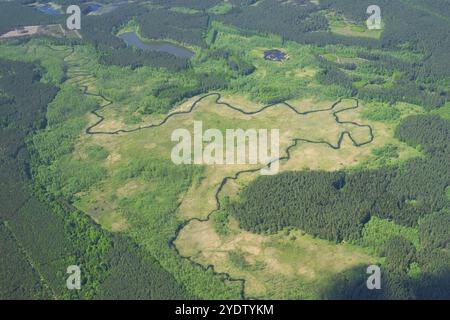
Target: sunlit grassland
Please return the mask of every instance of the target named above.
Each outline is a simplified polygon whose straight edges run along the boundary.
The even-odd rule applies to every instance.
[[[250,165],[236,165],[207,167],[197,166],[176,166],[171,163],[170,152],[175,143],[169,140],[174,129],[185,128],[192,132],[194,120],[202,121],[205,130],[209,128],[217,128],[223,132],[228,128],[256,129],[261,128],[280,128],[281,149],[286,148],[296,136],[326,140],[334,144],[345,126],[336,124],[330,112],[321,112],[303,116],[297,115],[283,105],[279,105],[253,116],[247,116],[216,103],[211,97],[202,101],[192,113],[173,117],[167,123],[160,127],[127,134],[91,136],[82,139],[73,156],[83,157],[83,149],[86,144],[101,145],[108,153],[108,157],[101,161],[109,177],[92,189],[77,195],[78,199],[77,206],[110,230],[130,233],[161,261],[162,265],[180,279],[188,281],[175,266],[181,262],[176,259],[175,253],[167,248],[167,241],[171,238],[179,222],[189,217],[203,217],[215,208],[214,196],[220,182],[226,175],[232,175],[240,170],[255,167]],[[246,101],[240,97],[235,97],[235,101]],[[238,106],[245,109],[245,103]]]
[[[280,104],[255,115],[248,116],[227,108],[210,100],[205,106],[200,105],[192,114],[192,121],[202,121],[205,130],[209,128],[217,128],[225,134],[225,129],[278,129],[280,133],[280,157],[285,156],[285,149],[292,144],[294,139],[301,138],[316,141],[325,141],[336,146],[340,135],[345,130],[356,135],[355,140],[362,142],[370,140],[369,131],[350,124],[337,124],[330,111],[317,112],[306,115],[298,115],[284,105]],[[222,180],[227,176],[232,176],[239,171],[263,167],[259,165],[220,165],[208,166],[204,174],[205,178],[201,180],[200,184],[191,188],[184,198],[183,202],[180,207],[180,214],[185,217],[205,217],[215,206],[214,195]],[[303,169],[293,163],[291,167]],[[193,129],[191,123],[187,128]],[[240,104],[240,108],[246,109]]]
[[[202,222],[195,221],[191,223],[182,230],[176,244],[181,252],[192,257],[195,261],[205,265],[213,263],[217,271],[226,271],[234,277],[246,279],[246,292],[249,297],[265,299],[316,299],[321,297],[321,288],[326,286],[329,280],[345,270],[360,265],[369,265],[377,262],[378,258],[372,256],[362,249],[352,245],[344,244],[339,245],[312,237],[299,230],[285,230],[272,235],[258,235],[240,229],[232,217],[228,225],[228,235],[219,235],[214,231],[214,221]]]
[[[330,111],[319,112],[306,115],[298,115],[284,105],[280,104],[255,115],[245,115],[215,102],[215,97],[209,97],[199,103],[192,113],[179,115],[171,118],[161,127],[146,129],[133,133],[109,136],[105,135],[86,138],[95,141],[106,148],[110,152],[109,160],[105,160],[108,170],[116,171],[112,161],[122,160],[131,154],[130,162],[134,158],[144,156],[149,153],[156,154],[166,161],[170,161],[171,149],[177,144],[171,141],[171,135],[174,130],[184,128],[193,133],[193,121],[202,121],[204,131],[210,128],[219,129],[225,137],[225,129],[276,129],[280,130],[280,156],[284,156],[284,150],[293,143],[293,139],[300,138],[321,141],[326,141],[335,145],[342,131],[347,130],[358,136],[361,141],[370,139],[368,132],[353,125],[347,125],[337,124]],[[264,165],[217,165],[205,167],[204,177],[199,184],[191,187],[189,191],[184,197],[179,211],[182,217],[204,217],[215,207],[214,194],[224,177],[234,175],[237,171],[259,168]],[[237,105],[247,111],[244,104]],[[244,99],[235,97],[235,100],[245,101]],[[223,102],[229,102],[224,97]],[[310,99],[305,104],[311,104]],[[295,169],[302,169],[301,165]]]
[[[347,135],[343,141],[340,149],[336,150],[331,148],[325,144],[313,144],[305,142],[299,142],[297,146],[291,150],[291,160],[280,162],[280,171],[297,170],[320,170],[331,171],[353,169],[364,167],[371,168],[375,168],[381,165],[379,157],[374,151],[389,145],[397,148],[398,157],[390,160],[389,164],[401,163],[407,159],[414,157],[419,157],[423,155],[415,149],[408,146],[395,138],[394,133],[398,120],[389,122],[381,121],[377,121],[365,119],[363,115],[366,111],[368,103],[360,100],[359,108],[346,111],[338,114],[341,121],[352,121],[363,124],[368,124],[373,128],[374,140],[369,144],[358,148],[353,145]],[[249,173],[241,175],[236,181],[229,181],[222,192],[222,197],[228,196],[236,199],[240,191],[251,181],[257,177],[260,173]],[[302,111],[329,107],[331,102],[306,100],[304,101],[297,101],[293,104]],[[367,127],[360,130],[356,129],[351,131],[353,137],[360,142],[368,137]],[[340,107],[339,105],[334,109],[337,110],[354,105],[354,100],[344,100]],[[403,106],[406,110],[404,111],[403,117],[411,113],[412,105],[407,109]],[[415,112],[421,112],[419,109]],[[317,125],[324,125],[324,123]]]

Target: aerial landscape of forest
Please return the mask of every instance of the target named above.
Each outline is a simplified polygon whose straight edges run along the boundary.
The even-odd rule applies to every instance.
[[[103,0],[0,1],[0,300],[362,300],[450,300],[450,24],[450,2],[445,0]],[[70,27],[69,19],[80,22],[77,27]]]

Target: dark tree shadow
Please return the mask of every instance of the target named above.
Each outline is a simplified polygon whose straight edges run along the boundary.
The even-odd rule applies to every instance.
[[[358,266],[341,273],[323,292],[324,299],[339,300],[393,300],[416,299],[427,300],[425,299],[442,300],[446,300],[450,299],[450,267],[442,271],[438,274],[433,274],[423,273],[419,278],[414,279],[406,275],[393,272],[382,271],[381,282],[381,289],[368,290],[366,283],[367,279],[370,275],[365,273],[367,266]]]

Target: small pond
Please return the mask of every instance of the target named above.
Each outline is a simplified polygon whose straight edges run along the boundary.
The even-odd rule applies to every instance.
[[[287,57],[287,53],[277,49],[272,49],[274,50],[268,50],[264,52],[264,59],[270,61],[274,61],[279,62],[287,60],[288,56]]]

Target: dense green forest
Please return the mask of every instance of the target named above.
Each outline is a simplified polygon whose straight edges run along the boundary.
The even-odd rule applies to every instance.
[[[33,171],[31,165],[36,166],[42,160],[27,142],[36,130],[42,129],[47,125],[46,114],[47,105],[57,93],[57,88],[49,84],[44,84],[39,81],[44,70],[37,64],[0,60],[0,90],[2,98],[0,121],[0,167],[0,201],[2,205],[0,212],[0,231],[2,254],[0,269],[1,299],[67,298],[178,299],[190,297],[180,285],[159,264],[153,257],[144,254],[140,248],[124,235],[113,235],[105,231],[64,200],[55,198],[30,179]],[[66,269],[71,264],[79,265],[82,271],[82,289],[78,291],[70,291],[65,287]],[[66,109],[63,116],[59,113],[51,116],[51,125],[56,126],[67,117],[77,114],[76,110]],[[78,96],[83,102],[83,96]]]
[[[0,112],[0,200],[2,204],[0,214],[2,261],[0,265],[1,287],[1,298],[49,298],[52,294],[42,282],[38,273],[29,263],[24,249],[19,243],[24,237],[29,238],[26,227],[22,222],[25,214],[30,214],[29,205],[33,203],[33,199],[28,190],[27,181],[29,177],[29,155],[25,146],[25,139],[27,134],[42,127],[47,103],[52,100],[57,91],[55,87],[38,82],[41,76],[34,65],[1,60],[0,65],[1,74],[0,87],[2,99]],[[53,252],[48,247],[50,254],[55,253],[54,258],[58,259],[58,252]],[[36,214],[40,213],[37,206]],[[31,220],[28,226],[32,227]],[[34,244],[35,240],[28,243]]]
[[[423,286],[432,286],[427,282],[432,281],[435,291],[430,297],[449,298],[450,257],[448,247],[450,224],[450,202],[445,190],[450,184],[450,168],[447,163],[450,158],[450,122],[437,116],[411,116],[402,121],[396,131],[396,136],[413,147],[420,148],[426,154],[426,158],[417,158],[409,160],[397,167],[390,167],[373,170],[361,170],[346,172],[325,172],[315,171],[287,172],[274,176],[260,177],[253,182],[242,192],[241,201],[231,204],[229,210],[238,220],[241,227],[254,232],[275,232],[286,227],[295,227],[322,238],[338,242],[347,241],[358,241],[366,224],[375,217],[390,220],[398,224],[419,229],[421,237],[420,245],[416,249],[407,239],[397,238],[388,239],[381,251],[386,258],[386,268],[388,277],[384,298],[415,298],[428,296]],[[419,279],[411,280],[406,276],[412,263],[417,263],[422,272]]]
[[[358,38],[354,38],[335,35],[329,32],[329,24],[327,18],[323,15],[323,10],[328,8],[322,2],[318,5],[306,0],[286,1],[281,3],[277,0],[259,0],[256,5],[251,5],[253,1],[242,1],[236,0],[236,5],[233,9],[225,14],[216,16],[215,18],[226,23],[241,28],[243,32],[249,33],[256,32],[267,34],[276,34],[280,36],[285,40],[290,40],[302,43],[313,43],[319,45],[333,44],[360,45],[371,47],[379,46],[377,41]],[[367,5],[363,12],[364,15]]]
[[[326,31],[328,28],[328,23],[326,18],[318,12],[319,7],[309,1],[305,0],[282,3],[276,0],[264,0],[253,6],[249,6],[243,3],[226,14],[217,18],[223,21],[232,24],[246,30],[252,30],[267,33],[279,34],[284,38],[288,40],[302,40],[302,34],[315,31]]]
[[[184,14],[164,9],[155,9],[139,16],[138,21],[141,33],[145,37],[151,39],[172,39],[180,42],[198,46],[201,47],[206,47],[205,37],[209,23],[209,17],[205,14]]]

